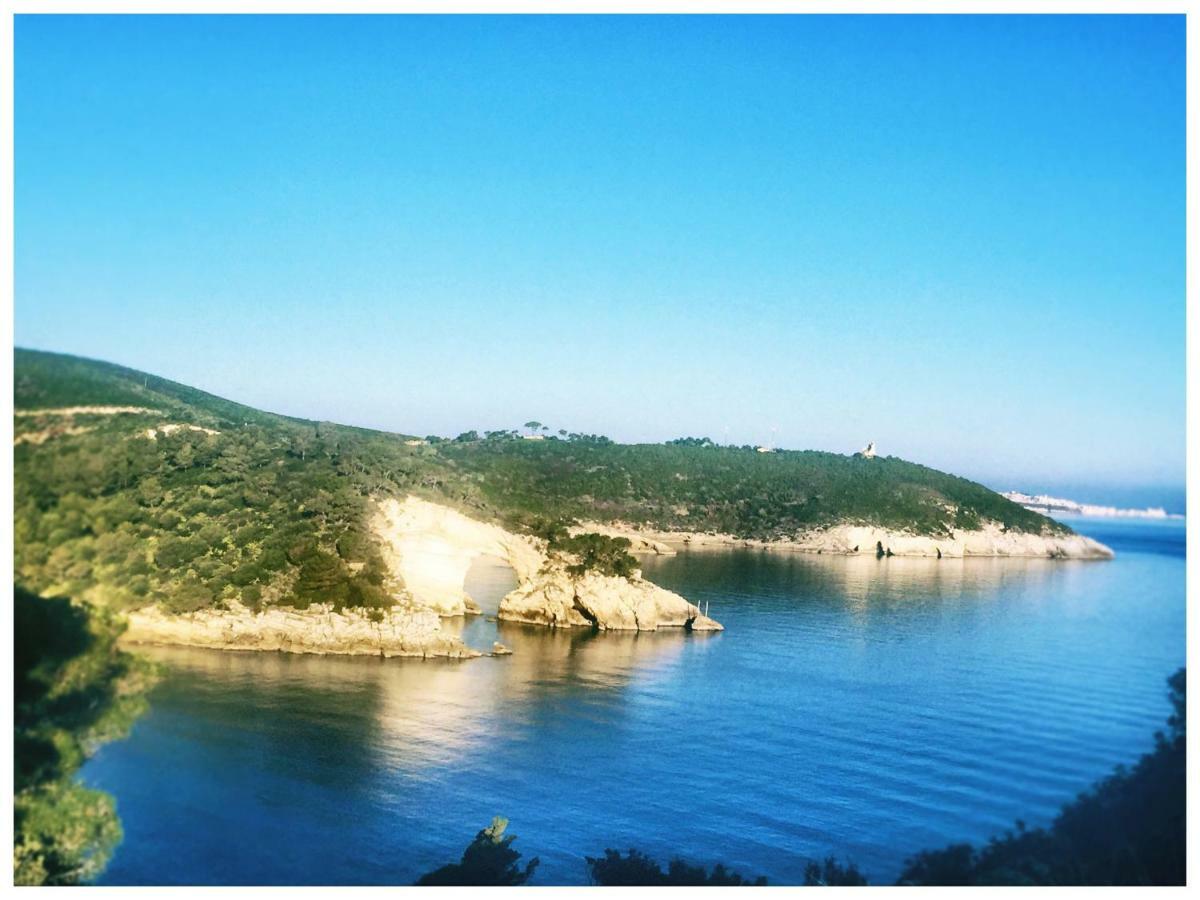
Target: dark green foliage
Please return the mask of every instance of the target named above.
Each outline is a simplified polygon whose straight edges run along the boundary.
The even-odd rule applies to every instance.
[[[160,544],[155,556],[155,564],[162,569],[175,569],[191,561],[208,549],[203,542],[197,539],[186,539],[168,535]]]
[[[525,884],[531,877],[540,862],[536,857],[529,861],[522,870],[516,863],[521,854],[510,847],[516,836],[503,836],[508,824],[507,818],[495,817],[489,827],[480,831],[464,852],[459,863],[449,864],[422,876],[415,884],[423,886],[446,885],[465,886],[513,886]]]
[[[534,536],[541,538],[547,542],[548,546],[552,549],[558,546],[569,538],[568,528],[564,524],[540,517],[532,517],[525,525],[528,532]]]
[[[550,550],[570,555],[575,561],[567,566],[568,572],[577,577],[589,572],[595,572],[604,575],[628,578],[634,575],[638,568],[637,560],[628,552],[632,543],[626,538],[615,538],[594,533],[582,533],[571,537],[559,537],[550,543]]]
[[[287,602],[298,608],[307,608],[311,603],[331,602],[337,607],[344,605],[348,592],[347,573],[341,561],[337,556],[320,550],[313,546],[299,559],[295,560],[300,566],[293,593]]]
[[[1012,502],[981,485],[896,458],[867,459],[813,451],[786,451],[764,454],[748,449],[702,445],[703,439],[686,439],[666,445],[623,445],[577,438],[567,441],[514,441],[445,446],[440,454],[463,472],[476,476],[485,499],[511,522],[537,517],[557,522],[580,520],[618,521],[665,530],[715,532],[756,539],[785,539],[807,529],[846,522],[868,524],[933,536],[947,535],[954,529],[977,528],[985,519],[1015,530],[1037,533],[1068,533],[1070,529]]]
[[[939,885],[1183,885],[1186,878],[1186,670],[1180,670],[1168,680],[1173,710],[1166,733],[1157,733],[1155,750],[1143,756],[1130,771],[1122,767],[1068,804],[1048,829],[1027,830],[1021,821],[1008,833],[980,848],[965,843],[918,854],[908,860],[899,882],[906,884]]]
[[[624,857],[618,850],[605,849],[603,858],[585,857],[593,884],[607,886],[722,886],[767,885],[765,877],[748,879],[718,863],[708,872],[703,866],[689,864],[678,858],[671,860],[666,871],[654,860],[635,849],[630,849]]]
[[[67,355],[17,348],[14,352],[14,404],[16,409],[40,409],[81,405],[136,406],[159,410],[169,414],[180,411],[199,413],[211,424],[271,423],[282,418],[161,378],[114,364]]]
[[[821,863],[811,862],[806,866],[804,885],[809,886],[864,886],[868,884],[867,880],[854,863],[840,863],[833,856],[825,858]]]
[[[15,561],[18,578],[39,592],[66,593],[119,608],[162,602],[172,611],[183,612],[237,599],[252,604],[286,602],[386,606],[398,586],[384,587],[382,560],[367,523],[372,497],[436,491],[453,481],[447,499],[462,505],[473,489],[441,474],[447,468],[435,459],[421,459],[393,436],[260,413],[181,386],[115,366],[51,354],[17,351],[18,407],[39,409],[94,404],[137,405],[161,411],[154,414],[93,414],[20,416],[15,419],[18,435],[44,432],[48,423],[61,423],[50,439],[15,447]],[[182,429],[150,439],[147,431],[164,423],[184,423],[215,429],[218,435]]]
[[[17,587],[14,591],[14,628],[20,638],[14,645],[14,880],[19,884],[73,884],[88,880],[101,871],[122,833],[110,796],[81,786],[74,775],[88,754],[98,745],[124,734],[144,708],[143,692],[153,674],[149,666],[115,646],[122,627],[111,612],[58,598],[43,598]]]
[[[336,544],[337,553],[341,559],[350,562],[365,561],[371,556],[370,550],[371,540],[367,534],[357,531],[348,531],[338,538]]]

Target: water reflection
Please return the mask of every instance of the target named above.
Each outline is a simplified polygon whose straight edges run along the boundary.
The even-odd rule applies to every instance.
[[[684,551],[675,557],[650,557],[643,561],[645,576],[669,588],[700,584],[714,616],[721,617],[746,594],[746,585],[753,585],[755,600],[764,598],[763,583],[771,585],[765,597],[802,602],[838,602],[860,609],[877,602],[947,600],[977,600],[1002,595],[1009,586],[1053,590],[1064,586],[1101,562],[1065,561],[1031,558],[991,558],[943,559],[912,557],[875,558],[868,556],[841,556],[765,550],[733,549],[725,551],[702,550]]]
[[[1011,582],[1048,587],[1053,594],[1081,568],[1092,564],[1033,560],[951,560],[807,556],[735,549],[728,552],[686,552],[672,559],[646,561],[645,574],[668,587],[687,585],[692,599],[708,600],[732,626],[728,634],[694,634],[674,629],[646,633],[544,628],[494,620],[494,615],[442,620],[444,628],[484,651],[497,639],[514,651],[512,656],[464,661],[353,658],[145,646],[141,651],[165,664],[174,676],[162,690],[185,684],[191,713],[208,728],[255,727],[269,744],[294,742],[299,733],[319,756],[327,745],[323,738],[354,726],[388,766],[444,766],[470,757],[505,728],[552,713],[561,701],[603,709],[606,716],[621,717],[625,708],[620,695],[639,681],[678,664],[686,648],[696,652],[709,642],[738,639],[736,623],[745,616],[797,606],[829,606],[839,614],[837,623],[816,619],[814,631],[875,629],[879,618],[905,612],[911,625],[914,612],[935,613],[940,604],[970,604],[1002,596]],[[466,586],[472,597],[493,615],[501,597],[516,584],[511,569],[495,560],[473,566]],[[763,658],[795,650],[763,644]]]
[[[296,753],[295,735],[304,735],[318,755],[329,746],[325,739],[351,731],[363,734],[363,748],[380,754],[380,763],[390,767],[438,767],[466,761],[493,741],[500,729],[540,718],[565,700],[579,707],[603,707],[611,717],[621,715],[620,693],[644,673],[652,672],[676,659],[687,641],[711,638],[674,630],[662,633],[595,633],[585,629],[556,630],[502,622],[489,624],[514,653],[510,656],[463,661],[321,656],[149,646],[138,649],[163,664],[169,674],[156,699],[171,707],[186,695],[190,713],[208,729],[229,734],[248,727],[270,746],[288,743],[287,754]],[[460,620],[450,626],[471,627]]]
[[[1118,763],[1146,750],[1166,714],[1162,679],[1184,660],[1185,608],[1182,554],[1145,554],[1119,547],[1113,563],[845,558],[736,551],[644,560],[646,576],[694,600],[707,600],[728,630],[718,635],[561,632],[474,617],[448,624],[484,650],[497,638],[515,650],[514,656],[449,662],[144,648],[170,667],[130,740],[107,745],[85,768],[86,779],[116,795],[127,836],[105,879],[111,883],[404,883],[457,855],[466,839],[498,812],[510,816],[527,852],[541,855],[538,884],[580,883],[587,878],[581,855],[616,845],[716,860],[784,884],[801,881],[806,860],[832,853],[853,857],[879,883],[894,877],[905,854],[924,847],[985,838],[1018,818],[1045,825],[1059,804]],[[512,574],[484,566],[466,586],[483,608],[494,610]]]

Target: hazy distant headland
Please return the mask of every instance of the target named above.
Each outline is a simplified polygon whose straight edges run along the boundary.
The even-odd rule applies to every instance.
[[[1042,494],[1030,494],[1018,491],[1005,491],[1003,496],[1033,511],[1042,512],[1048,515],[1061,515],[1103,518],[1122,518],[1162,520],[1169,519],[1183,520],[1184,515],[1169,512],[1162,506],[1139,508],[1123,508],[1114,506],[1088,503]]]

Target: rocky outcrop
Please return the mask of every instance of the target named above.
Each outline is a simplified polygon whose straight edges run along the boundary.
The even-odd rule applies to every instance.
[[[603,630],[654,631],[666,627],[681,627],[699,631],[723,631],[721,625],[701,613],[700,609],[679,596],[639,577],[628,579],[591,573],[573,577],[562,564],[551,563],[501,601],[499,619],[556,627],[593,627]]]
[[[377,622],[364,610],[335,611],[328,605],[315,605],[304,611],[274,606],[258,613],[234,602],[228,609],[207,609],[175,616],[155,607],[130,612],[124,640],[133,643],[176,645],[232,650],[260,650],[296,653],[367,655],[389,657],[434,657],[467,658],[481,655],[441,630],[439,616],[427,610],[398,607],[385,612]]]
[[[519,586],[502,600],[498,614],[500,619],[560,627],[587,626],[605,630],[656,630],[662,627],[685,627],[697,630],[720,630],[721,626],[701,614],[699,609],[682,598],[639,577],[629,579],[589,574],[578,578],[569,574],[563,560],[552,557],[541,539],[513,534],[497,525],[482,523],[452,509],[411,496],[402,501],[391,499],[379,503],[373,525],[385,548],[384,555],[394,575],[402,580],[413,601],[442,615],[459,615],[480,609],[464,590],[465,577],[474,559],[485,554],[505,560],[515,572]],[[609,527],[604,534],[626,534]]]
[[[166,423],[149,429],[142,433],[146,437],[154,441],[160,436],[168,436],[181,431],[190,431],[211,436],[219,435],[221,431],[196,425],[181,423]]]
[[[397,605],[388,611],[374,613],[316,605],[304,610],[273,606],[257,612],[236,603],[176,616],[154,606],[129,613],[128,642],[241,650],[268,650],[297,653],[466,658],[482,655],[442,629],[440,618],[480,612],[463,587],[473,560],[483,555],[498,557],[514,569],[519,586],[501,601],[500,619],[559,627],[580,626],[608,630],[656,630],[665,626],[718,631],[722,627],[680,596],[637,577],[628,579],[591,574],[575,578],[566,570],[566,561],[548,554],[543,541],[469,518],[450,508],[409,496],[403,501],[392,499],[379,502],[372,523],[392,575]],[[498,644],[492,654],[503,655],[510,651]]]
[[[498,557],[512,567],[520,582],[528,581],[541,568],[546,558],[536,539],[510,533],[498,526],[474,520],[453,509],[410,496],[403,501],[390,499],[379,502],[371,524],[382,545],[385,560],[394,576],[400,580],[416,604],[444,616],[478,613],[480,609],[464,590],[465,576],[475,559],[483,555]]]

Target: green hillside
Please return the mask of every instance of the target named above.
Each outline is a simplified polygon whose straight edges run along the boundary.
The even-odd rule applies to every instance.
[[[371,608],[387,605],[383,561],[366,525],[370,498],[415,493],[510,527],[538,531],[579,519],[626,522],[668,529],[723,532],[749,538],[782,538],[815,526],[854,521],[934,535],[992,520],[1019,531],[1067,530],[972,482],[894,458],[868,460],[812,451],[765,454],[704,444],[622,445],[588,434],[525,441],[513,432],[462,435],[411,446],[405,436],[277,416],[118,365],[19,349],[15,354],[15,562],[17,583],[32,590],[132,607],[158,601],[179,612],[237,599],[250,606],[322,602]],[[84,410],[68,415],[53,412],[68,407],[135,407],[143,411]]]

